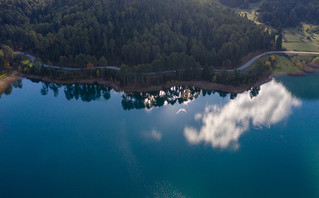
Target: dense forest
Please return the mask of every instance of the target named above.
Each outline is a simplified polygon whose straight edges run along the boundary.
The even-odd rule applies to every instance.
[[[256,25],[244,17],[240,17],[235,11],[222,5],[216,0],[71,0],[0,0],[0,42],[18,51],[26,51],[38,57],[45,63],[76,67],[93,67],[99,65],[113,65],[127,67],[136,71],[159,71],[169,69],[180,69],[203,66],[221,66],[229,68],[238,66],[242,57],[253,51],[272,48],[273,37],[262,27]]]
[[[305,22],[315,24],[319,23],[319,0],[266,0],[258,10],[259,14],[259,19],[266,24],[277,28],[282,27],[293,27],[297,26],[301,22]]]

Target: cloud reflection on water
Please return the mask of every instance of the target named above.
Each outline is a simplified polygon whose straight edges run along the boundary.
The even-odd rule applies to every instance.
[[[238,140],[243,133],[249,129],[250,123],[254,126],[260,126],[264,125],[268,126],[277,123],[289,115],[291,112],[292,107],[297,107],[301,105],[301,101],[295,97],[281,84],[273,80],[270,82],[261,86],[261,89],[257,97],[251,98],[248,92],[238,95],[235,99],[230,101],[222,107],[216,105],[208,106],[205,109],[204,113],[195,115],[195,120],[202,120],[202,126],[200,130],[188,126],[184,128],[184,134],[188,142],[192,144],[198,144],[202,142],[211,144],[212,148],[223,148],[221,149],[232,147],[235,149],[239,148]]]

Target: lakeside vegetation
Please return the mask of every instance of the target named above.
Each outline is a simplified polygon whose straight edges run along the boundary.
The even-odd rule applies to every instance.
[[[274,73],[287,73],[308,72],[312,70],[306,65],[313,60],[296,60],[290,56],[277,55],[263,57],[252,66],[244,71],[235,70],[231,72],[226,71],[241,64],[254,53],[270,50],[282,50],[319,51],[315,43],[319,43],[318,26],[302,23],[302,27],[281,30],[281,26],[276,30],[256,21],[261,19],[263,11],[261,8],[273,0],[255,1],[245,1],[249,6],[243,5],[241,9],[252,10],[254,16],[249,17],[237,8],[237,12],[220,4],[216,0],[208,1],[187,0],[175,1],[159,1],[141,0],[114,2],[109,0],[95,1],[76,0],[77,2],[52,0],[45,1],[37,0],[26,1],[0,0],[0,7],[5,8],[0,11],[0,21],[4,28],[0,30],[0,40],[3,44],[0,50],[0,71],[7,72],[16,70],[26,76],[39,76],[43,78],[61,81],[88,79],[105,80],[121,86],[143,87],[181,81],[204,81],[235,86],[250,85]],[[42,67],[41,63],[66,67],[89,69],[84,71],[66,71]],[[16,56],[13,50],[20,50],[29,52],[37,57],[35,62],[21,55]],[[105,66],[114,65],[121,67],[119,71],[103,69],[93,69],[97,66]],[[235,7],[234,1],[221,1],[224,5]],[[14,15],[19,17],[14,21]],[[250,5],[256,6],[251,9]]]
[[[299,75],[303,75],[306,73],[311,73],[315,71],[315,70],[319,68],[319,57],[318,57],[314,55],[288,55],[284,54],[286,55],[271,55],[265,56],[256,61],[248,70],[253,69],[253,70],[257,67],[261,65],[264,65],[270,67],[270,73],[273,74],[280,74]]]
[[[281,55],[268,55],[270,56],[265,56],[261,58],[254,63],[251,68],[252,69],[258,65],[262,64],[267,65],[270,67],[271,67],[271,72],[272,74],[283,73],[287,73],[298,72],[299,70],[290,60],[288,55],[285,56]]]
[[[157,73],[157,72],[146,74],[136,70],[121,67],[121,70],[113,70],[105,69],[69,71],[44,67],[32,61],[28,57],[21,55],[9,54],[14,52],[8,47],[4,45],[0,52],[6,52],[1,60],[5,62],[9,65],[9,71],[7,68],[6,72],[17,70],[24,76],[36,79],[42,79],[46,81],[53,81],[59,83],[66,83],[70,82],[77,83],[85,83],[90,82],[92,83],[100,81],[107,82],[108,85],[119,87],[132,89],[153,86],[175,83],[182,81],[205,81],[208,83],[214,83],[241,87],[246,86],[248,87],[260,81],[273,74],[280,73],[296,74],[301,75],[305,72],[312,72],[315,70],[307,65],[312,62],[318,65],[318,59],[313,55],[273,55],[260,58],[254,64],[243,71],[234,70],[230,72],[226,70],[217,70],[213,67],[193,68],[181,70],[173,70],[169,72]]]

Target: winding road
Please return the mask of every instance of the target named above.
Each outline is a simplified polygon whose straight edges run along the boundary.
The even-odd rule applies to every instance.
[[[75,68],[56,66],[43,64],[36,61],[36,58],[30,54],[23,52],[14,52],[14,53],[19,55],[23,55],[29,58],[34,62],[46,68],[50,68],[59,70],[74,71],[88,70],[105,69],[120,71],[120,67],[114,66],[100,66],[92,68]],[[276,54],[298,54],[319,55],[319,52],[313,52],[293,51],[269,51],[256,56],[243,65],[237,68],[238,71],[242,71],[248,68],[256,61],[260,58],[267,55]],[[158,72],[162,74],[169,73],[173,73],[177,71],[175,70],[167,70],[169,71],[166,71]],[[149,72],[147,73],[143,73],[143,75],[154,75],[159,73],[153,72]],[[235,71],[235,69],[230,69],[232,70],[227,70],[225,71],[231,72]],[[223,70],[217,69],[214,70],[217,71],[221,71]],[[203,70],[203,68],[200,69]]]
[[[64,67],[51,65],[43,64],[39,62],[36,61],[36,57],[33,56],[33,55],[23,52],[13,52],[16,54],[25,56],[31,59],[31,61],[40,65],[46,68],[50,68],[59,70],[74,71],[87,70],[91,70],[88,68],[76,68]],[[120,71],[120,67],[114,66],[101,66],[92,68],[93,70],[98,69],[107,69]]]

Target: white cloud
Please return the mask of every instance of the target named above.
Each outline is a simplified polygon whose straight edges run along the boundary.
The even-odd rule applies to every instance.
[[[262,86],[258,96],[251,99],[248,92],[239,95],[233,100],[231,100],[221,108],[216,105],[206,107],[204,114],[195,114],[195,120],[202,119],[203,125],[199,131],[192,127],[184,127],[184,134],[188,142],[192,144],[198,144],[201,142],[209,143],[215,148],[227,148],[232,146],[235,149],[239,147],[238,140],[243,133],[249,129],[250,123],[254,126],[258,126],[259,127],[263,125],[269,126],[272,124],[277,123],[289,115],[292,107],[296,107],[301,105],[301,103],[298,99],[291,95],[283,85],[274,80]]]

